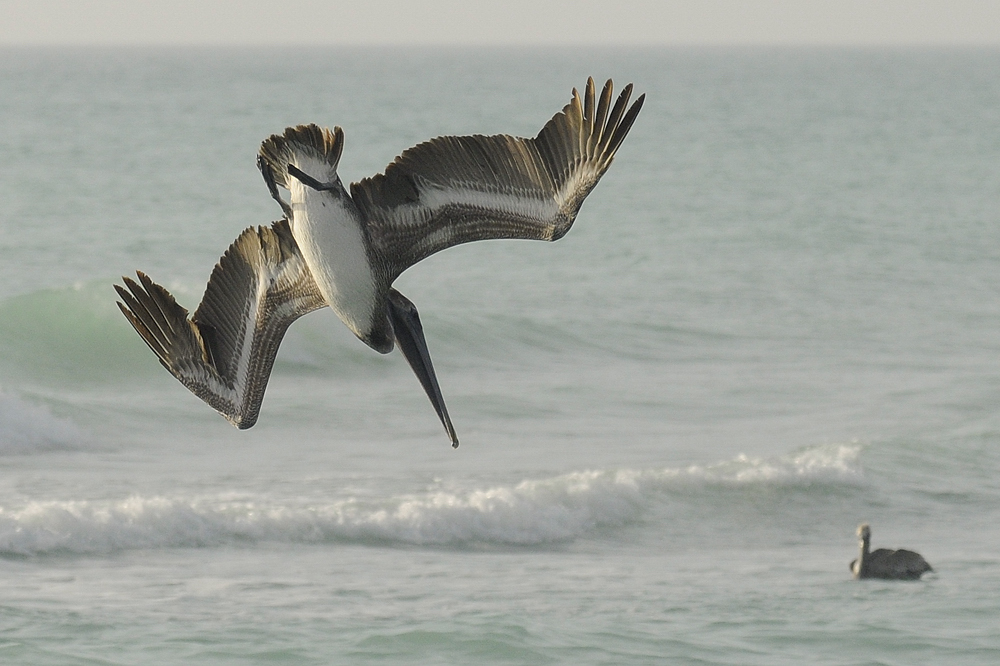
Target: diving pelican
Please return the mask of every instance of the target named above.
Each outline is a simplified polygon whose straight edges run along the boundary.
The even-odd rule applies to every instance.
[[[240,430],[254,426],[278,347],[288,326],[305,314],[328,305],[357,337],[383,355],[398,345],[422,385],[455,448],[459,443],[435,375],[416,307],[391,285],[406,268],[439,251],[466,242],[490,239],[558,240],[569,231],[583,202],[607,170],[641,108],[644,94],[629,107],[632,85],[626,85],[612,107],[612,80],[596,97],[593,79],[589,79],[583,97],[574,88],[571,101],[531,139],[505,135],[441,136],[403,151],[382,173],[344,187],[336,171],[345,141],[342,128],[326,129],[312,124],[293,127],[262,142],[257,162],[271,195],[285,216],[273,225],[246,228],[215,265],[201,303],[192,316],[162,287],[137,270],[138,282],[123,276],[124,286],[115,284],[121,311],[170,373]],[[279,187],[288,191],[288,201],[283,200]]]

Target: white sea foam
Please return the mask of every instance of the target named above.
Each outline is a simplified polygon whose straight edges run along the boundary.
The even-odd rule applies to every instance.
[[[769,482],[791,484],[808,484],[822,482],[852,482],[860,479],[861,471],[860,462],[861,444],[854,442],[845,444],[830,444],[803,448],[786,455],[770,458],[751,458],[742,454],[732,460],[706,467],[692,466],[683,472],[692,479],[701,479],[710,482],[739,484],[744,483]]]
[[[6,393],[0,392],[0,454],[21,454],[44,450],[75,448],[84,438],[83,434],[73,423],[55,416],[42,406],[33,404]]]
[[[572,540],[602,527],[616,527],[635,519],[657,502],[669,501],[667,494],[681,486],[700,485],[810,484],[816,482],[852,482],[859,478],[858,444],[809,448],[776,459],[754,460],[742,456],[717,465],[684,469],[579,471],[545,479],[528,480],[512,485],[462,491],[437,490],[390,498],[378,504],[356,500],[318,501],[303,497],[277,501],[265,497],[233,500],[232,495],[196,498],[135,496],[116,501],[35,501],[16,508],[0,508],[0,554],[104,553],[122,550],[214,546],[264,542],[314,543],[335,541],[457,546],[494,545],[527,546]]]

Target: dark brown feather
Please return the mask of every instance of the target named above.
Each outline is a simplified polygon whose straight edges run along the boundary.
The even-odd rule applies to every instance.
[[[125,287],[114,285],[121,299],[118,307],[165,367],[185,386],[241,429],[254,426],[281,339],[290,324],[303,315],[326,305],[301,257],[286,221],[282,220],[269,227],[247,228],[233,243],[215,267],[200,305],[191,318],[168,291],[141,272],[137,272],[138,282],[124,277]]]

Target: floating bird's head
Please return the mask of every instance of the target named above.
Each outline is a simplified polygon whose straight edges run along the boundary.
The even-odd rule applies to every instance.
[[[857,535],[860,541],[864,542],[870,540],[870,536],[871,532],[869,524],[863,523],[858,526],[857,531]]]

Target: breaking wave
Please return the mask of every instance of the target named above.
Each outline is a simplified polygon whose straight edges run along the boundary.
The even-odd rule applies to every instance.
[[[135,496],[119,500],[34,501],[18,507],[0,507],[0,555],[15,556],[114,552],[121,550],[223,546],[264,542],[305,543],[345,542],[457,547],[542,545],[570,541],[603,528],[622,526],[635,520],[658,503],[669,501],[672,492],[701,488],[710,493],[716,487],[774,486],[795,488],[815,484],[856,484],[861,479],[858,444],[814,447],[772,459],[753,459],[742,456],[717,465],[679,469],[579,471],[543,479],[525,480],[515,484],[457,491],[436,489],[374,502],[352,499],[325,502],[301,497],[277,502],[262,496],[233,500],[231,495],[199,498]]]
[[[0,455],[29,453],[48,450],[71,449],[78,447],[84,437],[81,431],[73,424],[52,414],[42,406],[36,405],[0,391]]]

